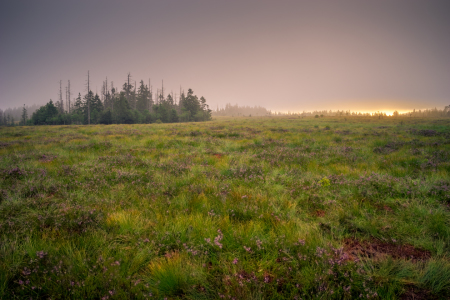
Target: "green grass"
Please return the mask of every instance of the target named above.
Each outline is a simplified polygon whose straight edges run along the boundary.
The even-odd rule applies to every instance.
[[[87,126],[53,126],[0,128],[0,298],[5,299],[352,299],[401,299],[412,293],[431,299],[450,298],[450,120],[405,118],[351,118],[252,117],[248,118],[220,118],[212,122],[173,124]],[[414,255],[410,256],[398,249],[409,249]],[[361,248],[349,247],[360,242]],[[368,245],[383,245],[371,249]]]

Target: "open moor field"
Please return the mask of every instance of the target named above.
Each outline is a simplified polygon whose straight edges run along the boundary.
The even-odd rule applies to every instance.
[[[18,127],[0,129],[0,298],[5,299],[445,299],[450,297],[450,119],[338,117],[312,118],[286,117],[244,118],[219,118],[210,122],[175,124]]]

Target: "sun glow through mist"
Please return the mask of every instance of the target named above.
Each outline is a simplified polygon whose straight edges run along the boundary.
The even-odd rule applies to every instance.
[[[412,110],[401,110],[383,109],[381,110],[373,110],[369,111],[365,110],[332,110],[333,112],[338,111],[342,111],[345,113],[349,113],[350,115],[355,114],[369,114],[374,115],[381,114],[389,116],[393,116],[396,111],[400,114],[405,114],[410,112],[414,110],[410,109]],[[275,111],[285,114],[300,114],[304,111],[293,111],[288,110],[284,111]],[[322,110],[314,110],[317,112],[324,111]]]

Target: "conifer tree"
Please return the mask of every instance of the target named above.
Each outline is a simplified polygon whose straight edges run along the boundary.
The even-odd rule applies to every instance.
[[[87,94],[84,97],[83,110],[83,114],[85,115],[84,119],[85,119],[84,123],[90,124],[91,122],[91,116],[93,97],[93,93],[90,89]]]
[[[27,122],[28,116],[27,114],[27,110],[24,103],[21,119],[21,122],[23,126],[25,126]]]
[[[81,110],[83,106],[83,103],[81,97],[81,93],[79,93],[78,96],[75,101],[74,106],[75,110]]]
[[[119,100],[115,103],[114,114],[115,119],[118,124],[130,124],[134,123],[134,119],[131,110],[130,106],[126,98],[125,92],[121,92],[119,98]]]
[[[193,94],[193,90],[189,89],[186,97],[183,102],[183,106],[184,108],[188,113],[189,122],[195,120],[195,118],[197,114],[201,109],[198,97]]]
[[[144,85],[143,79],[142,81],[141,79],[140,84],[137,94],[137,104],[136,106],[138,111],[142,111],[148,109],[149,105],[150,97],[150,92],[148,88],[148,86]]]

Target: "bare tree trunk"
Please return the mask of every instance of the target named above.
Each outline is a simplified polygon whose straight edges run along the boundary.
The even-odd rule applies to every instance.
[[[91,103],[90,98],[90,83],[89,70],[88,72],[88,79],[87,83],[88,91],[88,95],[87,99],[88,105],[88,125],[90,125],[90,101]]]
[[[60,113],[63,113],[64,109],[62,94],[62,80],[60,80],[60,84],[59,97],[59,101],[60,105],[59,110],[60,108]]]
[[[111,92],[112,90],[111,95],[111,109],[113,113],[114,105],[115,93],[113,81],[111,81]],[[113,91],[114,89],[114,93]]]
[[[70,84],[70,80],[68,80],[68,111],[70,115],[71,104],[70,101],[71,97]]]

